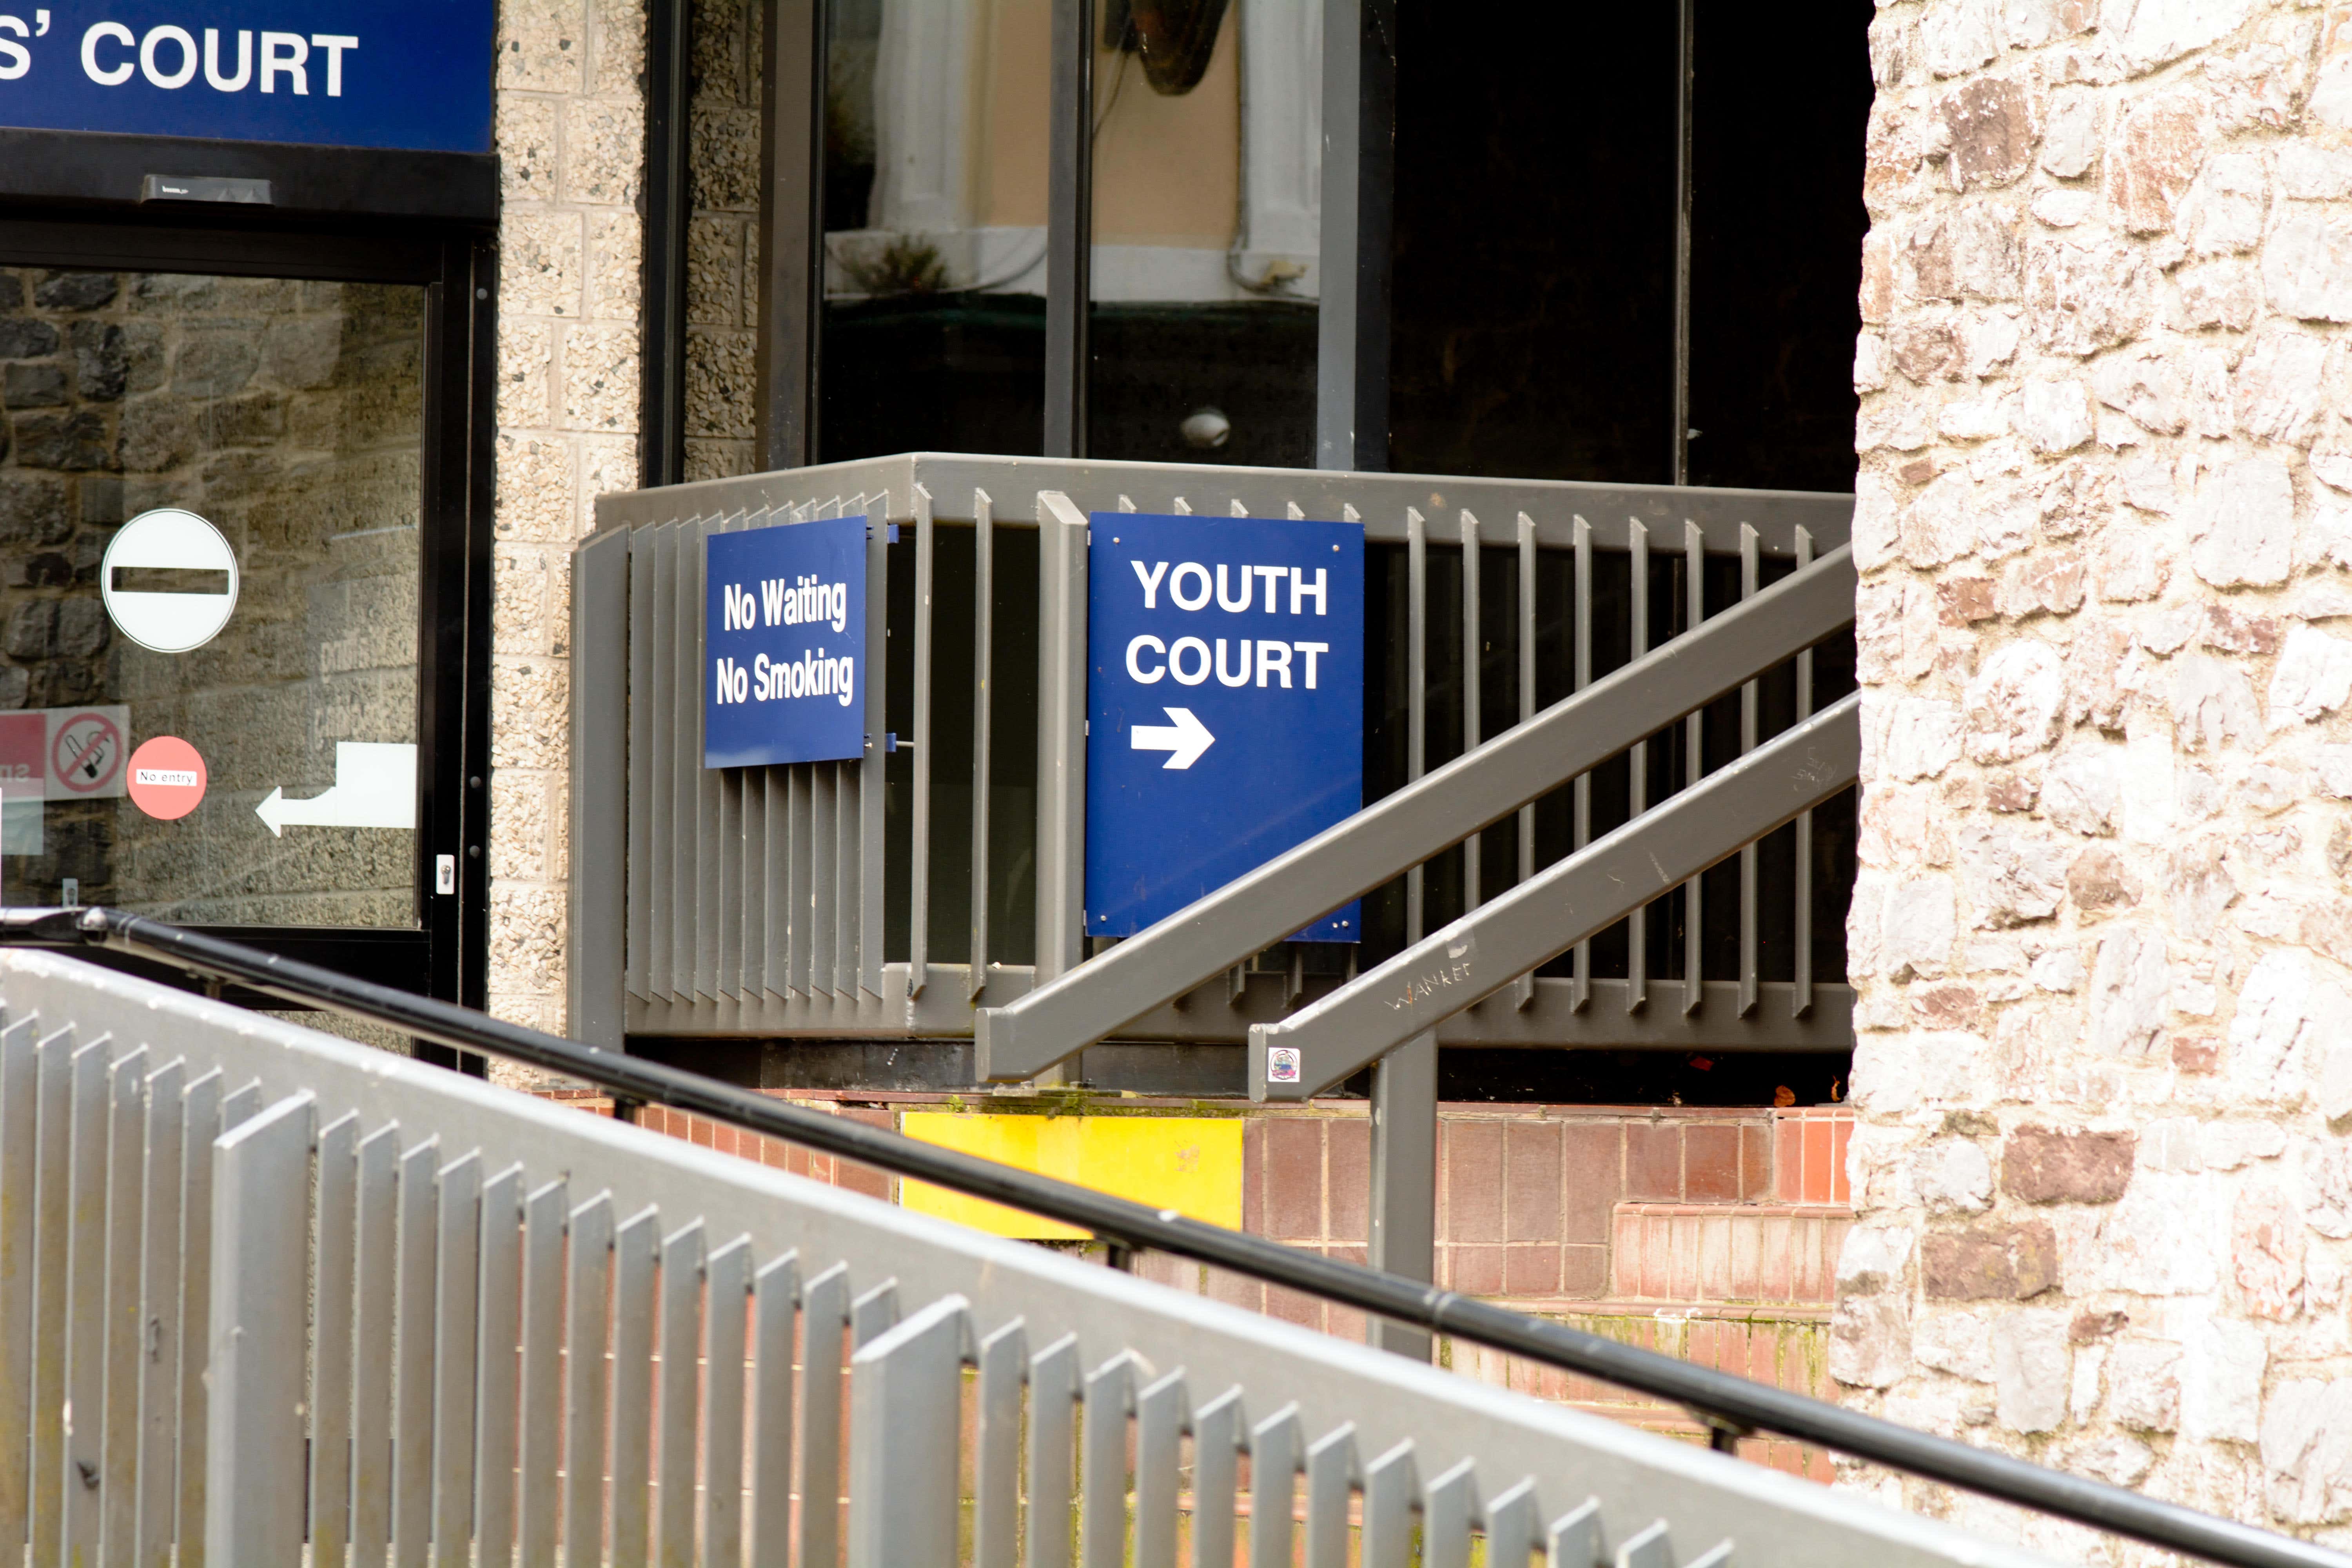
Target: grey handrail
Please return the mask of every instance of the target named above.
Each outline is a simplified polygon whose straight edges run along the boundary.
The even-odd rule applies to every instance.
[[[1855,692],[1598,840],[1281,1021],[1252,1026],[1247,1057],[1252,1097],[1257,1100],[1307,1099],[1641,909],[1643,905],[1773,831],[1856,782],[1860,758],[1859,692]],[[1271,1080],[1268,1051],[1278,1047],[1297,1051],[1296,1078]]]
[[[1850,547],[1844,546],[1584,689],[1006,1006],[981,1009],[975,1018],[976,1065],[982,1079],[1006,1082],[1034,1077],[1401,873],[1443,851],[1853,623],[1856,583]]]

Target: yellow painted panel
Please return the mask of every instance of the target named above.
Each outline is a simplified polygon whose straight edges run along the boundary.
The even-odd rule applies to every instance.
[[[1145,1116],[1077,1117],[908,1111],[901,1116],[901,1130],[915,1138],[1162,1208],[1171,1207],[1190,1217],[1237,1230],[1241,1221],[1243,1120]],[[1034,1239],[1082,1237],[1085,1231],[917,1182],[903,1182],[901,1201],[907,1207],[1002,1236]]]

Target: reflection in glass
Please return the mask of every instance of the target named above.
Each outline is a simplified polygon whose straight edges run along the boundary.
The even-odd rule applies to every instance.
[[[1042,448],[1045,270],[1047,97],[1052,0],[835,0],[828,6],[824,194],[827,264],[821,339],[819,448],[824,462],[919,448],[1034,454]]]
[[[383,766],[413,768],[416,727],[424,292],[415,287],[148,273],[53,272],[0,269],[0,389],[10,440],[0,471],[0,880],[10,903],[104,902],[191,922],[405,927],[416,923],[414,826],[364,826],[415,814],[415,792],[388,788]],[[122,522],[166,506],[197,513],[224,537],[239,568],[235,608],[216,635],[185,653],[158,653],[133,641],[100,600],[100,563]],[[158,735],[193,745],[207,774],[201,802],[180,816],[151,815],[125,794],[128,752]],[[115,584],[137,592],[206,592],[215,565],[157,559]],[[337,778],[338,745],[354,742],[345,772]],[[278,827],[261,810],[276,791]]]
[[[1088,431],[1089,455],[1114,458],[1312,467],[1314,459],[1319,228],[1321,5],[1313,0],[1097,0]]]

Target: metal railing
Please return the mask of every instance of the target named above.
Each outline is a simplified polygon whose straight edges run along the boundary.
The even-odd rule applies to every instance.
[[[1248,952],[1465,840],[1571,781],[1586,793],[1594,768],[1781,663],[1798,658],[1852,623],[1855,578],[1843,546],[1651,653],[1590,685],[1055,981],[978,1016],[978,1068],[982,1078],[1016,1079],[1035,1075],[1185,994]],[[1746,925],[1755,923],[1753,842],[1853,783],[1852,769],[1813,789],[1789,813],[1724,809],[1721,802],[1754,791],[1760,753],[1750,753],[1539,873],[1525,865],[1517,886],[1496,903],[1473,909],[1434,938],[1416,938],[1401,952],[1277,1023],[1252,1025],[1251,1091],[1300,1099],[1324,1089],[1418,1032],[1444,1024],[1505,984],[1517,982],[1517,1012],[1532,1007],[1547,986],[1528,977],[1538,964],[1578,947],[1577,974],[1555,984],[1560,1005],[1580,1013],[1592,1005],[1589,939],[1729,855],[1742,854]],[[1672,862],[1683,868],[1670,878],[1605,876],[1559,920],[1578,921],[1573,931],[1522,919],[1529,897],[1604,858],[1620,861],[1630,849],[1648,868]],[[1648,1008],[1638,942],[1628,942],[1631,973],[1600,1012],[1629,1035],[1659,1028],[1660,1014],[1684,1028],[1680,1044],[1699,1043],[1688,1028],[1701,999],[1685,984],[1682,1006]],[[1354,1049],[1343,1065],[1309,1058],[1296,1082],[1269,1086],[1263,1047],[1276,1040],[1293,1045],[1336,1016]],[[1457,948],[1499,921],[1514,923],[1526,963],[1469,973]],[[1765,1007],[1751,945],[1727,1013],[1746,1018]],[[1801,1021],[1815,1005],[1811,973],[1801,965],[1771,1014]],[[1396,1003],[1395,984],[1442,972],[1442,988]],[[1853,730],[1852,712],[1831,721],[1841,735]],[[1800,877],[1796,902],[1801,912],[1811,893]],[[1750,1043],[1786,1043],[1759,1028]],[[1385,1014],[1391,1031],[1365,1026]]]
[[[572,1026],[603,1042],[630,1034],[948,1037],[971,1035],[977,1007],[1003,1008],[1089,960],[1082,921],[1087,524],[1089,513],[1123,510],[1360,520],[1370,552],[1374,658],[1368,689],[1368,794],[1391,791],[1763,592],[1780,576],[1844,545],[1851,497],[1432,477],[919,454],[604,497],[573,568]],[[1516,1007],[1462,1014],[1441,1033],[1445,1044],[1826,1049],[1851,1045],[1851,993],[1842,982],[1842,921],[1814,919],[1816,849],[1803,822],[1786,866],[1743,855],[1737,883],[1703,898],[1696,878],[1611,942],[1580,944],[1554,974],[1528,977]],[[699,767],[701,542],[715,531],[861,512],[870,519],[868,751],[864,761],[723,771]],[[1607,781],[1592,772],[1395,880],[1368,910],[1370,964],[1476,904],[1759,742],[1759,686],[1633,748]],[[1132,1039],[1235,1043],[1339,987],[1355,970],[1277,936],[1122,1024]],[[1799,717],[1815,701],[1811,654],[1798,655],[1788,682]],[[1669,986],[1680,1005],[1637,1005]]]
[[[1235,1460],[1251,1458],[1250,1562],[1289,1563],[1297,1479],[1307,1479],[1307,1562],[1341,1563],[1359,1503],[1362,1563],[1402,1563],[1417,1518],[1424,1562],[1460,1562],[1480,1531],[1492,1564],[1544,1549],[1549,1564],[1738,1563],[2022,1562],[2016,1554],[1839,1494],[1017,1244],[1011,1244],[60,956],[0,952],[0,1541],[28,1528],[39,1563],[70,1548],[136,1563],[297,1563],[308,1514],[313,1563],[396,1542],[398,1562],[533,1563],[642,1560],[648,1528],[676,1561],[772,1563],[837,1561],[840,1479],[845,1451],[850,1562],[945,1561],[955,1554],[961,1369],[979,1368],[969,1559],[1010,1567],[1024,1497],[1031,1563],[1068,1563],[1068,1527],[1036,1528],[1072,1502],[1073,1415],[1085,1415],[1075,1520],[1083,1563],[1110,1563],[1131,1560],[1173,1565],[1180,1439],[1190,1434],[1193,1563],[1233,1561]],[[2173,1550],[2247,1568],[2352,1563],[2342,1554],[1456,1296],[155,921],[100,910],[0,912],[7,941],[105,948],[544,1069],[1080,1226],[1126,1249],[1160,1249],[1685,1404],[1718,1432],[1770,1431]],[[853,1336],[849,1429],[841,1430],[839,1325]]]

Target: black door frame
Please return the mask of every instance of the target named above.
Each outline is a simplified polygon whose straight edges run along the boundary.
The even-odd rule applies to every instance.
[[[117,212],[17,206],[0,211],[0,265],[101,270],[173,271],[422,285],[426,307],[420,493],[421,566],[418,641],[418,798],[415,874],[420,918],[415,930],[248,926],[209,928],[220,934],[372,980],[479,1008],[487,1003],[488,887],[488,837],[495,423],[495,232],[478,225],[416,220],[274,221],[215,208]],[[435,893],[436,858],[457,857],[457,895]],[[130,959],[117,964],[178,986],[194,984],[179,972]],[[228,999],[277,1008],[285,1003],[229,990]],[[455,1053],[424,1047],[419,1055],[455,1061]]]

